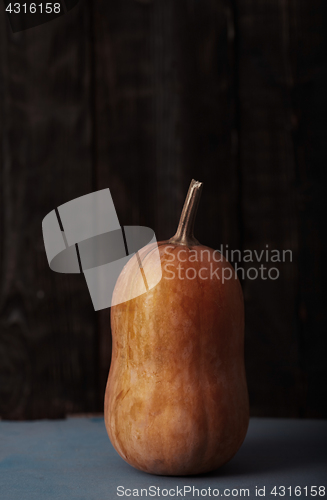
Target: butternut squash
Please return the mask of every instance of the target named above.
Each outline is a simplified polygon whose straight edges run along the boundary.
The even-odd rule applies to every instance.
[[[220,253],[202,245],[194,238],[193,227],[202,186],[200,182],[192,181],[185,203],[176,235],[168,241],[158,243],[162,269],[162,278],[158,285],[136,298],[112,307],[111,318],[113,347],[112,360],[105,396],[105,424],[112,444],[123,459],[136,468],[149,473],[163,475],[188,475],[212,471],[231,459],[241,445],[246,435],[249,418],[249,406],[244,364],[244,315],[242,290],[234,269]],[[141,287],[138,259],[134,256],[127,264],[117,281],[114,293],[118,298],[129,287]],[[155,250],[145,247],[138,253],[146,275],[156,272],[152,256]],[[223,273],[231,278],[223,280]]]

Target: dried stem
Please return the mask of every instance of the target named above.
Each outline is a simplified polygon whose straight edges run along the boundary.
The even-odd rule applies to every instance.
[[[179,245],[184,245],[189,247],[193,246],[200,245],[197,239],[195,238],[193,233],[195,220],[203,185],[202,183],[194,180],[192,180],[185,200],[182,212],[176,234],[169,240],[169,243]]]

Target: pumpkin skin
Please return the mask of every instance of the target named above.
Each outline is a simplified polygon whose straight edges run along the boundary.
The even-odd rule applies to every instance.
[[[249,406],[244,364],[244,311],[242,290],[233,268],[222,255],[203,245],[187,246],[166,242],[158,244],[163,277],[160,282],[146,293],[126,302],[113,306],[111,312],[112,338],[113,342],[112,359],[105,396],[105,424],[112,444],[123,459],[136,468],[149,473],[163,475],[188,475],[212,471],[230,460],[241,446],[247,431],[249,419]],[[126,265],[117,281],[114,294],[118,299],[126,293],[126,286],[136,290],[143,285],[135,255]],[[139,253],[146,276],[156,270],[153,250],[145,247]],[[191,267],[197,271],[195,279],[186,279],[185,270]],[[222,268],[229,268],[233,278],[222,281]],[[183,266],[184,273],[179,274],[178,266]],[[194,276],[194,271],[188,271],[188,277]]]

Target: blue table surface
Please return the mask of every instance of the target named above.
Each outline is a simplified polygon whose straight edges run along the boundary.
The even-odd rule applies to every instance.
[[[327,476],[327,420],[251,419],[247,436],[240,450],[230,462],[213,473],[198,476],[168,477],[150,475],[136,470],[123,461],[113,448],[106,433],[103,417],[73,418],[54,421],[12,422],[0,421],[0,500],[74,500],[108,500],[122,498],[178,498],[229,497],[266,498],[326,498]],[[277,495],[271,494],[275,485]],[[256,487],[262,495],[256,493]]]

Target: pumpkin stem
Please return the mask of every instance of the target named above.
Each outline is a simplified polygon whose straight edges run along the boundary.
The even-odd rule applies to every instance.
[[[195,220],[203,185],[203,183],[196,181],[192,179],[184,204],[179,223],[176,234],[169,240],[169,243],[177,245],[193,246],[200,245],[197,239],[195,238],[193,233]]]

